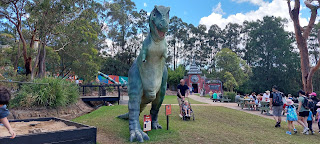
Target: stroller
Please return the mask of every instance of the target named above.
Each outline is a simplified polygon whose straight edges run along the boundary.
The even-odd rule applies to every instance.
[[[195,120],[194,113],[191,107],[191,105],[188,97],[187,103],[188,101],[188,105],[185,104],[185,102],[184,100],[181,106],[182,106],[182,119],[186,121],[190,120],[192,116],[193,121]],[[187,115],[189,110],[190,110],[189,115]],[[186,110],[187,108],[187,112]]]

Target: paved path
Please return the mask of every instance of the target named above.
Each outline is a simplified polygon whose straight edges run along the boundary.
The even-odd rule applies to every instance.
[[[190,95],[189,97],[197,101],[198,101],[209,104],[211,106],[222,106],[233,109],[242,111],[248,113],[260,116],[266,118],[275,120],[273,116],[269,116],[265,114],[261,114],[261,111],[259,111],[249,110],[245,108],[243,109],[236,104],[238,103],[228,103],[214,102],[208,98],[204,97],[202,97],[195,95]],[[316,132],[320,131],[319,130],[317,123],[313,123],[313,130]],[[286,120],[286,116],[282,116],[282,121],[285,122]],[[296,121],[295,124],[295,125],[299,125]],[[287,127],[287,124],[283,125],[283,126]],[[269,112],[272,113],[272,112],[273,111]],[[193,105],[195,105],[194,103]]]

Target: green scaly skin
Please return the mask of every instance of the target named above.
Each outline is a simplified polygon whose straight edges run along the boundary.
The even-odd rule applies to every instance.
[[[162,129],[158,122],[158,113],[164,98],[165,94],[167,78],[167,68],[165,65],[165,60],[167,57],[167,43],[165,39],[165,34],[168,30],[169,22],[169,14],[170,8],[162,6],[156,6],[151,13],[149,19],[150,32],[147,38],[143,41],[143,46],[139,55],[131,67],[129,71],[128,82],[128,89],[129,101],[128,105],[129,113],[118,116],[120,118],[129,119],[130,142],[132,142],[135,140],[142,142],[149,139],[148,135],[142,131],[139,121],[139,115],[144,109],[148,103],[152,102],[152,107],[150,112],[152,119],[152,129]]]

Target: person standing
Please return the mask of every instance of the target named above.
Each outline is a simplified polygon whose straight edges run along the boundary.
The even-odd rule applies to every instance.
[[[317,99],[317,96],[315,92],[313,92],[310,94],[309,95],[313,101],[314,104],[316,104],[320,101]],[[315,116],[317,112],[318,111],[316,111],[318,107],[315,105],[313,109],[311,109],[311,110],[313,114],[313,116]]]
[[[309,134],[309,130],[307,123],[307,118],[309,115],[309,110],[307,109],[302,105],[305,99],[305,92],[303,90],[299,90],[299,96],[298,101],[299,103],[297,112],[298,116],[298,121],[297,121],[302,127],[303,125],[304,130],[303,131],[304,134]]]
[[[270,96],[270,108],[273,112],[274,120],[275,118],[276,123],[275,127],[281,127],[281,114],[283,109],[282,108],[283,104],[282,97],[281,93],[279,92],[277,86],[273,86],[272,89],[273,92],[272,93]]]
[[[312,111],[309,111],[309,114],[307,120],[309,130],[313,136],[314,132],[312,128],[312,124],[314,121],[314,119]]]
[[[180,112],[179,116],[182,117],[182,105],[184,101],[184,98],[187,97],[188,97],[189,93],[189,88],[186,84],[185,86],[185,82],[184,79],[181,79],[180,82],[180,84],[178,84],[177,89],[177,98],[180,108]]]
[[[265,93],[263,95],[262,101],[266,101],[269,102],[270,95],[270,91],[269,90],[265,91]]]
[[[286,102],[286,106],[285,111],[287,115],[285,116],[287,116],[288,126],[288,131],[285,133],[289,135],[293,134],[291,132],[292,128],[293,130],[295,135],[297,133],[297,129],[296,131],[294,124],[293,125],[293,121],[297,121],[298,119],[295,106],[293,104],[292,97],[290,100],[289,98]]]

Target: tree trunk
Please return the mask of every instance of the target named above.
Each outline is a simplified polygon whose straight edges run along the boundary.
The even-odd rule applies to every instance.
[[[315,67],[311,68],[310,66],[308,50],[307,45],[307,40],[313,27],[317,15],[317,11],[318,7],[311,5],[311,1],[305,1],[306,6],[311,10],[311,16],[307,27],[303,28],[300,25],[299,18],[300,4],[300,0],[295,0],[294,7],[295,8],[291,10],[290,0],[287,1],[288,5],[289,11],[290,16],[293,21],[294,25],[295,35],[297,43],[299,49],[300,59],[302,78],[302,82],[304,91],[309,94],[313,92],[312,79],[313,74],[315,73],[320,66],[319,62]]]
[[[176,68],[176,59],[175,61],[176,57],[176,44],[174,42],[174,54],[173,58],[174,62],[174,71]]]
[[[41,48],[43,44],[40,44],[42,45],[38,47],[38,53],[36,57],[36,61],[35,59],[34,64],[32,68],[31,77],[31,81],[34,79],[36,70],[35,69],[37,66],[39,62],[40,52],[41,52]]]
[[[20,41],[19,39],[18,46],[18,50],[16,51],[18,51],[14,64],[14,70],[17,70],[18,63],[20,56]]]
[[[46,68],[45,62],[46,52],[45,48],[46,44],[45,43],[45,39],[44,42],[43,41],[42,46],[39,58],[39,67],[38,78],[44,78],[45,76],[46,69],[45,66]]]
[[[19,23],[17,27],[17,30],[21,41],[23,45],[23,56],[25,64],[26,74],[27,75],[31,73],[31,68],[30,70],[31,64],[32,63],[28,62],[27,49],[27,45],[22,33],[20,29],[21,22],[17,22]]]

